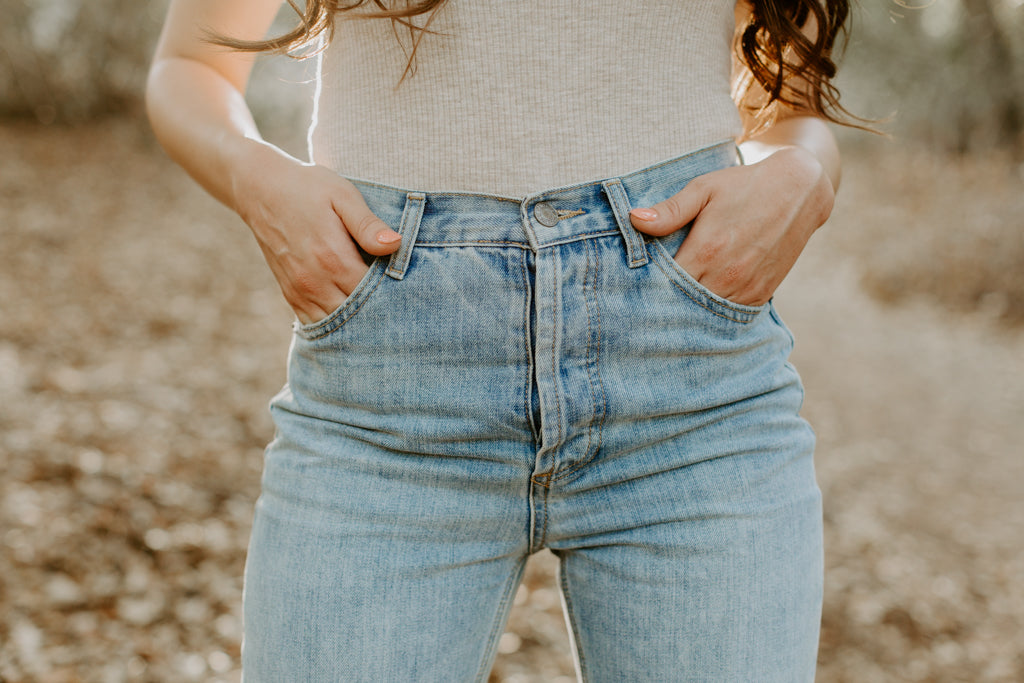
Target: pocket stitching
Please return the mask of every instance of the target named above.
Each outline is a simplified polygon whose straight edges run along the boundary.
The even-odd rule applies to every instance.
[[[666,264],[661,263],[661,259],[667,259],[675,263],[675,261],[659,240],[649,240],[654,243],[655,255],[654,262],[671,283],[697,305],[717,316],[731,321],[743,324],[749,324],[764,310],[766,305],[741,308],[742,304],[736,304],[719,297],[709,290],[705,293],[698,290],[694,293],[676,279],[685,278],[688,285],[708,289],[698,282],[681,267],[676,263],[677,269],[666,270]],[[738,317],[733,317],[713,307],[719,307]],[[702,301],[697,294],[708,300]]]
[[[295,330],[307,341],[315,341],[331,334],[336,331],[355,315],[362,308],[382,282],[386,272],[382,266],[382,260],[378,257],[370,266],[367,273],[362,280],[339,307],[324,319],[308,326],[299,324]],[[366,289],[374,279],[373,288]],[[379,271],[375,275],[371,272],[375,270]]]

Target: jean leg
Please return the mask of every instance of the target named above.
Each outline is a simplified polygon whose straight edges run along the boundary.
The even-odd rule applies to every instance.
[[[243,655],[246,682],[313,681],[485,681],[525,563],[527,514],[524,492],[514,486],[474,486],[463,461],[447,469],[455,474],[446,477],[436,455],[423,467],[409,453],[374,453],[377,473],[364,469],[370,455],[364,446],[352,445],[353,457],[316,458],[278,440],[268,453],[268,470],[273,480],[265,488],[258,505],[246,568],[244,604],[245,632]]]
[[[793,438],[777,451],[753,448],[757,426],[730,431],[727,421],[707,430],[711,443],[734,446],[728,454],[693,461],[694,451],[683,438],[632,454],[632,462],[646,462],[647,474],[633,468],[617,482],[595,486],[582,475],[551,498],[551,516],[567,522],[554,530],[558,535],[573,529],[575,535],[553,538],[551,544],[561,559],[560,579],[584,681],[756,681],[786,683],[813,681],[820,619],[823,562],[820,494],[813,475],[810,429],[794,424]],[[751,444],[751,450],[735,450],[743,441]],[[607,461],[605,470],[618,466],[614,459]]]
[[[589,372],[571,376],[564,368],[549,380],[566,406],[597,406],[592,415],[594,450],[562,453],[562,466],[549,479],[547,543],[561,558],[561,582],[585,682],[674,681],[788,683],[813,680],[820,618],[823,567],[821,505],[812,462],[814,434],[799,414],[803,393],[796,371],[786,362],[793,340],[771,306],[752,307],[735,304],[708,291],[671,261],[672,250],[649,244],[650,264],[631,269],[617,240],[602,238],[590,244],[562,246],[561,278],[567,283],[572,272],[583,272],[593,287],[562,288],[559,330],[566,357],[584,345],[571,335],[589,335]]]
[[[534,447],[529,415],[530,361],[527,334],[529,299],[525,250],[516,245],[434,246],[417,246],[399,280],[387,275],[378,261],[346,303],[320,324],[299,327],[292,346],[287,387],[271,403],[277,434],[268,450],[246,570],[243,659],[246,681],[485,681],[529,547],[531,518],[529,494]],[[419,236],[431,237],[431,225],[423,225]]]

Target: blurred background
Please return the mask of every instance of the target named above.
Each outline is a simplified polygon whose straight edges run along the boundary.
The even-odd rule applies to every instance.
[[[167,2],[157,0],[0,0],[0,359],[0,682],[238,681],[241,573],[264,444],[273,436],[265,404],[283,383],[291,315],[243,222],[198,189],[156,146],[140,112],[141,87]],[[838,83],[849,109],[881,119],[888,138],[843,129],[845,176],[835,211],[778,293],[775,303],[798,338],[794,360],[808,387],[804,412],[819,433],[818,476],[825,496],[827,575],[818,681],[1024,681],[1024,223],[1024,3],[1020,0],[938,0],[918,8],[890,0],[862,0]],[[574,680],[550,553],[535,555],[517,599],[491,680],[521,683]],[[309,62],[261,58],[249,97],[266,136],[301,156],[311,96]],[[283,11],[279,29],[293,20]]]

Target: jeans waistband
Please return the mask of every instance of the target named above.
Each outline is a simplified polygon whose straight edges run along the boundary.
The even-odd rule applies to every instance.
[[[708,172],[741,163],[735,141],[728,140],[618,177],[545,190],[520,198],[465,192],[420,192],[352,178],[372,211],[404,237],[401,252],[408,252],[414,245],[435,246],[463,244],[518,244],[535,251],[544,247],[619,230],[625,239],[631,266],[646,263],[641,237],[633,230],[627,215],[632,207],[655,204],[677,192],[691,180]],[[395,254],[391,264],[401,271],[401,261],[407,261],[407,254]],[[609,213],[616,219],[614,224],[608,223]]]

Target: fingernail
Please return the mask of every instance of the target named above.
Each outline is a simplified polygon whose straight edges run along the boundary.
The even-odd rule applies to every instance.
[[[641,220],[648,221],[653,221],[658,218],[658,214],[654,209],[648,208],[638,208],[632,210],[630,214]]]
[[[401,234],[389,229],[380,231],[376,236],[377,241],[383,244],[392,244],[401,240]]]

